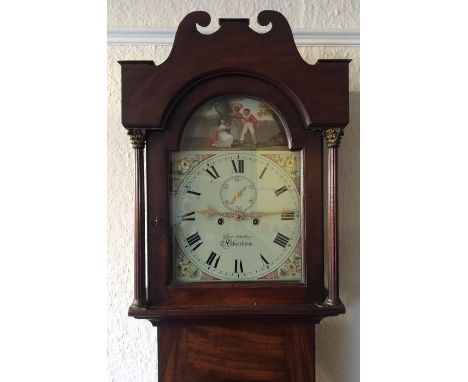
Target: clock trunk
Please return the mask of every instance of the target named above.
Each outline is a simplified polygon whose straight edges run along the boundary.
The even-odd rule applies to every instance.
[[[159,381],[210,382],[246,381],[265,382],[283,382],[287,381],[304,382],[315,382],[315,326],[308,324],[269,324],[243,321],[237,323],[202,325],[180,324],[159,325],[158,330]]]

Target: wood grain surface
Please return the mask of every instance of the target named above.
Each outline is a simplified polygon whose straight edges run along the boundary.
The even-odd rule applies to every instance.
[[[310,382],[314,381],[314,325],[268,325],[250,324],[246,322],[241,324],[219,325],[160,325],[158,331],[158,351],[160,363],[159,380],[163,381],[186,382],[222,382],[259,381],[270,382],[305,381]]]

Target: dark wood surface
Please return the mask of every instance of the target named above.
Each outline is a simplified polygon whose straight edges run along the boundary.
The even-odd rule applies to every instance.
[[[314,65],[307,64],[298,53],[289,25],[282,15],[273,11],[262,11],[258,17],[259,24],[266,26],[271,22],[271,30],[263,34],[255,33],[244,19],[221,19],[219,30],[209,36],[198,33],[196,25],[207,26],[211,20],[206,12],[194,12],[186,16],[178,28],[173,48],[167,60],[158,66],[151,61],[121,61],[122,75],[122,124],[131,131],[144,131],[147,136],[146,154],[147,190],[147,245],[148,285],[145,291],[144,230],[142,219],[144,215],[142,151],[136,150],[136,159],[135,242],[135,303],[130,307],[129,315],[150,321],[158,327],[159,380],[165,382],[194,381],[314,381],[315,324],[325,317],[344,313],[344,307],[339,300],[327,305],[324,301],[327,291],[324,286],[323,193],[322,157],[323,143],[321,132],[329,128],[344,128],[348,123],[348,60],[320,60]],[[171,152],[178,151],[183,128],[194,111],[209,99],[228,95],[242,95],[259,99],[276,111],[285,126],[289,149],[302,151],[303,168],[301,193],[304,282],[218,283],[182,285],[172,281],[172,257],[169,200],[169,160]],[[338,252],[333,250],[332,278],[330,286],[332,297],[338,294]],[[336,222],[337,215],[336,197],[330,217]],[[332,183],[332,196],[336,196],[336,183]],[[337,248],[337,235],[331,245]],[[331,231],[338,231],[335,224]],[[336,155],[332,161],[336,167]]]
[[[144,130],[130,130],[128,133],[130,137],[134,151],[134,299],[131,306],[133,308],[143,308],[147,306],[146,285],[146,263],[145,242],[146,238],[145,221],[145,177],[144,154],[144,150],[146,138],[146,134]]]
[[[328,157],[328,179],[327,190],[328,194],[327,207],[328,241],[328,294],[325,303],[328,305],[342,305],[339,295],[339,251],[338,208],[338,149],[343,131],[337,128],[324,130],[323,134],[327,143]]]
[[[145,309],[138,309],[130,308],[129,314],[136,318],[149,320],[156,325],[160,322],[169,321],[182,321],[189,320],[192,322],[206,322],[207,320],[216,321],[223,320],[225,321],[243,319],[255,320],[265,322],[298,322],[319,323],[324,317],[335,316],[345,312],[345,308],[342,304],[336,305],[331,305],[323,304],[281,304],[275,305],[271,304],[265,305],[209,305],[203,306],[197,305],[175,306],[149,306]]]
[[[300,114],[305,128],[322,128],[328,126],[346,126],[349,120],[348,71],[348,60],[320,60],[313,66],[304,61],[297,50],[289,24],[282,14],[272,11],[263,11],[258,16],[258,24],[266,26],[271,22],[271,31],[262,34],[257,33],[249,27],[248,20],[238,19],[220,19],[220,29],[209,35],[202,34],[196,30],[196,25],[207,26],[211,21],[208,13],[199,11],[188,14],[179,25],[172,50],[167,60],[157,66],[151,61],[121,61],[122,69],[122,124],[128,128],[165,129],[165,121],[173,106],[182,96],[205,81],[217,77],[249,76],[271,84],[292,101]]]
[[[338,204],[337,195],[337,147],[330,147],[328,150],[328,202],[327,210],[328,238],[328,268],[329,272],[328,281],[329,279],[328,286],[329,293],[328,297],[332,302],[339,300],[339,280],[338,257],[339,252],[338,241],[337,202]]]
[[[143,163],[144,161],[143,148],[135,148],[135,188],[136,192],[135,199],[134,236],[136,239],[134,242],[135,264],[135,269],[139,271],[135,276],[135,296],[133,304],[139,307],[145,306],[147,302],[146,299],[145,261],[145,222],[144,209],[145,205],[144,200],[144,168]]]
[[[315,382],[314,370],[315,366],[315,351],[314,346],[315,340],[314,325],[262,325],[243,322],[244,323],[217,325],[198,325],[162,324],[158,328],[159,381],[188,382],[214,382],[243,381],[286,382],[290,381],[303,382]]]

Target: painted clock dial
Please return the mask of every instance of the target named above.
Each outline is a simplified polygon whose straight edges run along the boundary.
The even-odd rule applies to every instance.
[[[254,151],[244,151],[212,155],[207,159],[202,161],[185,176],[173,200],[173,232],[175,241],[182,252],[198,270],[218,280],[230,281],[259,279],[278,269],[290,256],[295,249],[301,233],[300,197],[297,186],[287,171],[267,156]]]
[[[173,276],[176,282],[246,281],[303,281],[301,226],[301,199],[300,195],[302,154],[288,149],[287,131],[279,114],[268,104],[252,97],[233,94],[210,99],[201,105],[189,118],[181,136],[180,151],[171,152],[171,211],[172,233]]]

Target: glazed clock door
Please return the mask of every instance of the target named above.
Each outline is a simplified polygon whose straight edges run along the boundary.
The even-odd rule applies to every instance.
[[[176,282],[302,281],[301,200],[301,153],[288,151],[286,135],[279,116],[265,103],[256,99],[239,95],[219,97],[207,102],[194,113],[185,128],[180,151],[171,153],[171,207],[173,266],[173,277]]]

